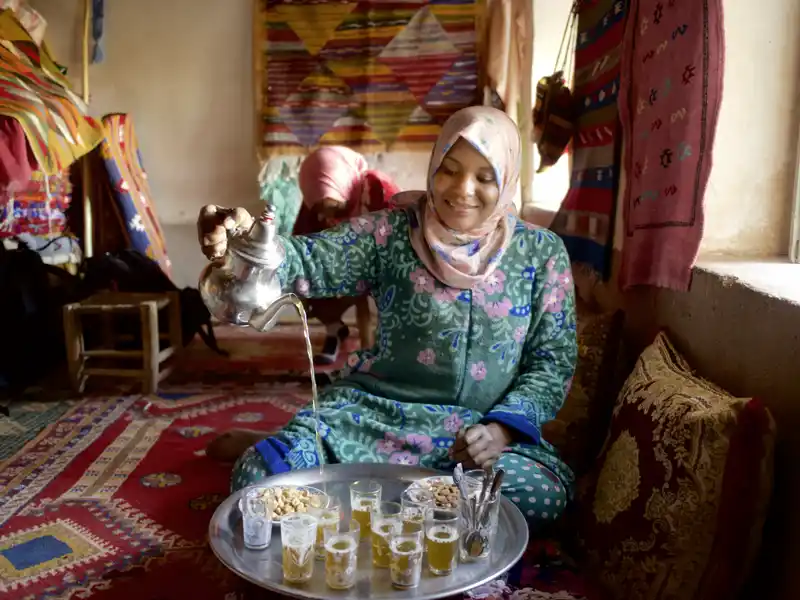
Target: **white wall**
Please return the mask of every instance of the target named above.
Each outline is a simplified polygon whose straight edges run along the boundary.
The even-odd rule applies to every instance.
[[[227,204],[254,203],[258,196],[256,180],[258,168],[254,153],[254,117],[252,86],[251,4],[249,0],[129,0],[105,2],[105,61],[90,68],[91,111],[96,117],[111,112],[132,113],[161,221],[166,224],[193,222],[199,207],[209,202]],[[34,0],[31,4],[49,21],[46,39],[58,60],[67,66],[80,92],[80,43],[83,0]]]

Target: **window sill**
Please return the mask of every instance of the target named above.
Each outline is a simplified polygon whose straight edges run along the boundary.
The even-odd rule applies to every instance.
[[[792,264],[786,257],[764,258],[746,258],[705,256],[699,259],[695,268],[720,276],[730,284],[737,283],[760,293],[800,305],[800,264]]]

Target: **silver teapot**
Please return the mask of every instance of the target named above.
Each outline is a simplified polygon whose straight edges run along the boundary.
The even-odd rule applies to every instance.
[[[199,289],[202,299],[212,315],[222,322],[240,326],[250,326],[262,332],[272,328],[277,321],[281,309],[288,305],[299,305],[299,298],[293,293],[283,294],[277,275],[277,270],[285,258],[285,251],[277,236],[274,206],[268,205],[247,231],[240,229],[228,232],[228,242],[225,256],[208,264],[200,274]]]

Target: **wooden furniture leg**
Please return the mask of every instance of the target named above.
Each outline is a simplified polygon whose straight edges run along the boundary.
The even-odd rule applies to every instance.
[[[169,318],[168,328],[170,345],[173,347],[174,354],[178,354],[183,347],[180,299],[179,293],[175,292],[169,292],[168,294],[170,301],[168,310]]]
[[[159,381],[159,349],[158,306],[155,301],[141,302],[140,309],[141,330],[143,346],[142,350],[143,358],[143,391],[147,394],[156,394]]]
[[[68,304],[63,307],[63,320],[66,350],[69,375],[71,386],[76,393],[82,393],[85,387],[84,364],[83,350],[84,350],[82,326],[80,316],[75,309],[80,305],[76,304]]]

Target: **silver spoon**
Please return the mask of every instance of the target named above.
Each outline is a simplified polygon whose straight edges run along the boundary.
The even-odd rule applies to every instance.
[[[489,495],[488,502],[482,502],[480,509],[480,516],[475,518],[474,525],[474,530],[470,532],[466,540],[465,545],[470,555],[474,557],[480,556],[489,543],[488,535],[484,534],[482,531],[488,510],[488,504],[496,500],[505,472],[501,468],[494,476]]]
[[[472,519],[470,500],[466,488],[466,484],[464,477],[463,467],[461,463],[458,463],[454,469],[453,474],[453,479],[464,501],[468,520]]]

